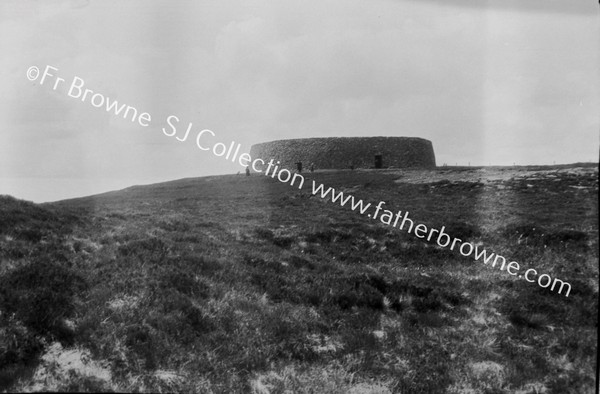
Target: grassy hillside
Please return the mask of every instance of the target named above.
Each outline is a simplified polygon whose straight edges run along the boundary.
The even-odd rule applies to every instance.
[[[430,171],[347,171],[307,173],[303,191],[261,175],[206,177],[131,188],[92,197],[38,205],[0,196],[0,389],[11,390],[200,392],[429,393],[593,393],[596,369],[598,294],[598,173],[596,167],[555,167],[475,169],[440,168]],[[412,219],[472,242],[568,282],[574,287],[568,298],[381,223],[339,205],[311,195],[309,183],[312,179],[375,204],[382,199],[389,210],[408,210]]]

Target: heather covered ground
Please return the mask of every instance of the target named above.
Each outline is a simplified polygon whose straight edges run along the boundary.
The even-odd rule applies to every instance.
[[[130,188],[90,197],[47,204],[36,204],[0,196],[0,389],[10,391],[99,391],[311,393],[588,393],[595,388],[598,302],[598,167],[574,164],[569,166],[469,168],[441,167],[435,170],[327,171],[304,174],[307,182],[303,191],[262,175],[205,177]],[[374,204],[383,200],[389,210],[408,210],[413,219],[489,249],[573,285],[568,298],[371,219],[347,208],[311,195],[311,179]]]

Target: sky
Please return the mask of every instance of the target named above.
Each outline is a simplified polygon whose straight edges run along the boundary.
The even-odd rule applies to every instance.
[[[242,152],[249,152],[251,144],[280,139],[314,137],[389,136],[421,137],[432,141],[438,165],[501,165],[556,164],[598,161],[600,142],[600,23],[597,4],[591,0],[419,0],[220,1],[3,0],[0,4],[0,176],[0,193],[38,202],[88,195],[135,185],[199,176],[236,173],[244,167],[196,147],[195,135],[202,129],[211,129],[216,137],[207,137],[206,144],[239,142]],[[152,116],[148,126],[92,105],[89,95],[83,102],[70,87],[76,77],[101,100],[117,100]],[[176,136],[181,136],[192,122],[192,137],[183,142],[165,134],[171,131],[166,118],[175,115],[178,119]],[[37,79],[29,80],[28,71],[33,65],[41,71]],[[53,74],[40,83],[46,65]],[[57,78],[64,79],[53,90]]]

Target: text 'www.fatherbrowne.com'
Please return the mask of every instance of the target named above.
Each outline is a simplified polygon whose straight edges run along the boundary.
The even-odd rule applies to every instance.
[[[356,200],[353,195],[343,193],[322,184],[317,185],[313,179],[312,184],[312,194],[350,208],[360,214],[365,215],[386,225],[406,231],[430,242],[435,239],[438,246],[452,250],[457,250],[465,257],[473,256],[477,260],[493,267],[499,266],[500,270],[529,282],[536,282],[541,288],[547,288],[560,294],[566,289],[565,296],[568,297],[571,291],[571,284],[547,274],[539,274],[534,268],[527,269],[522,275],[520,264],[515,261],[507,262],[506,258],[498,254],[490,253],[476,245],[451,236],[445,232],[444,225],[440,230],[433,228],[428,229],[426,225],[421,223],[415,224],[406,210],[403,214],[400,210],[395,213],[382,207],[387,203],[381,201],[373,208],[372,203],[364,203],[362,199]],[[36,65],[28,68],[26,75],[30,81],[39,81],[40,85],[51,85],[54,91],[66,90],[68,97],[85,102],[144,127],[148,127],[153,120],[149,112],[141,112],[137,108],[110,98],[89,88],[83,79],[77,76],[70,78],[70,83],[66,83],[66,79],[58,76],[58,68],[48,65],[41,71]],[[253,171],[302,189],[306,180],[302,175],[279,167],[280,162],[272,159],[268,161],[258,158],[253,158],[247,153],[240,153],[241,144],[232,141],[228,144],[215,140],[216,134],[208,129],[198,130],[195,138],[198,149],[202,151],[211,151],[214,155],[233,162]],[[184,142],[192,132],[194,126],[190,121],[182,134],[177,129],[180,119],[175,115],[171,115],[166,118],[168,128],[162,127],[162,133],[169,137],[175,137],[176,141]]]
[[[338,192],[333,188],[327,188],[322,184],[317,186],[313,179],[312,184],[312,195],[318,195],[325,200],[331,198],[331,202],[338,203],[342,206],[348,206],[362,215],[366,213],[369,218],[379,221],[384,224],[403,230],[413,234],[417,237],[432,242],[434,239],[438,246],[444,248],[448,247],[452,250],[457,250],[465,257],[473,256],[474,259],[492,267],[498,266],[500,270],[519,278],[523,278],[528,282],[536,282],[541,288],[547,288],[560,294],[566,289],[565,296],[568,297],[571,291],[571,285],[567,282],[557,278],[553,278],[547,274],[542,274],[538,276],[538,272],[531,267],[522,273],[520,264],[515,261],[508,261],[505,257],[494,253],[490,253],[484,248],[451,236],[445,232],[445,225],[441,229],[429,228],[423,223],[416,224],[409,216],[409,212],[400,210],[395,213],[389,210],[383,209],[385,202],[381,200],[373,209],[371,203],[364,203],[362,199],[357,200],[351,195]]]

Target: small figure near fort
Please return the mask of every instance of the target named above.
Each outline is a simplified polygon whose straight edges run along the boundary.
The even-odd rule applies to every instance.
[[[301,173],[302,171],[302,162],[297,162],[296,164],[298,173]]]
[[[311,163],[310,166],[310,172],[313,173],[315,168],[314,165],[314,163]]]
[[[250,176],[250,171],[249,166],[246,166],[245,173],[246,171],[246,176]]]

